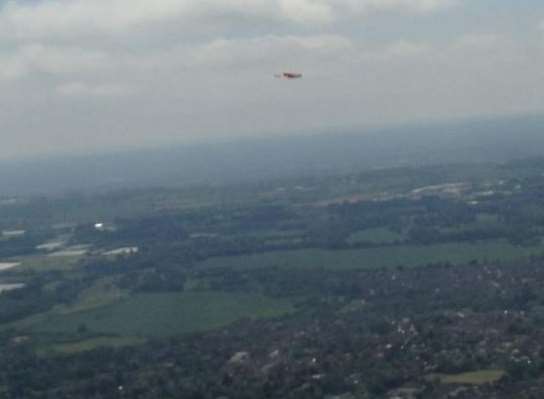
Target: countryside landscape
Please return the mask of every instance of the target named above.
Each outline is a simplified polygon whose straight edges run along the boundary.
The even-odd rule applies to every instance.
[[[544,389],[544,0],[0,0],[0,399],[543,399]]]
[[[272,178],[229,184],[106,190],[76,194],[4,196],[1,201],[0,278],[0,397],[13,398],[343,398],[535,398],[543,390],[544,350],[543,340],[544,298],[540,285],[544,278],[544,160],[535,157],[498,163],[398,166],[338,175]]]

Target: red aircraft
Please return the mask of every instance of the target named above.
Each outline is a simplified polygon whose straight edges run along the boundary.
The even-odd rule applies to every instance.
[[[299,79],[303,77],[302,73],[287,72],[284,72],[274,75],[276,78],[285,79]]]

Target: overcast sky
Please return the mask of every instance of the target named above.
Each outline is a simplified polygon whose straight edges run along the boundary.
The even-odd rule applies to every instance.
[[[196,140],[213,140],[244,136],[266,136],[349,127],[403,123],[408,121],[544,111],[544,1],[529,0],[24,0],[0,1],[0,158],[24,157],[59,152],[99,151]],[[284,70],[304,72],[303,80],[289,81],[274,79],[272,74]]]

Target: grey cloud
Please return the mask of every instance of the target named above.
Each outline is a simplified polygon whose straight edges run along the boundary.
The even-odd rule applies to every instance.
[[[544,56],[537,52],[528,52],[525,44],[494,27],[466,26],[461,13],[479,2],[437,0],[162,0],[43,0],[30,2],[10,2],[0,9],[0,102],[0,130],[5,137],[0,157],[60,151],[74,151],[168,143],[177,141],[246,135],[283,134],[335,126],[361,126],[409,121],[539,109]],[[301,70],[306,78],[295,82],[277,81],[271,75],[285,69]],[[448,23],[455,28],[445,34],[438,19],[458,15]],[[426,33],[415,36],[414,22]],[[433,22],[427,31],[425,22]]]
[[[39,44],[27,44],[20,47],[12,53],[7,55],[0,63],[0,76],[7,78],[18,78],[34,71],[56,74],[68,74],[76,72],[83,72],[102,68],[108,66],[108,57],[105,52],[66,46],[46,46]]]
[[[140,30],[148,26],[175,20],[183,26],[193,26],[215,16],[232,14],[248,17],[291,21],[297,23],[330,23],[337,19],[347,15],[367,13],[373,11],[400,11],[427,12],[452,4],[454,0],[163,0],[159,1],[149,0],[42,0],[35,2],[8,1],[0,11],[0,20],[3,36],[23,40],[40,40],[46,37],[61,38],[103,34],[111,35]]]
[[[56,89],[59,94],[72,97],[77,97],[81,96],[85,97],[89,96],[104,97],[116,97],[131,94],[131,89],[120,85],[112,84],[101,84],[93,85],[81,82],[72,82],[59,85]]]

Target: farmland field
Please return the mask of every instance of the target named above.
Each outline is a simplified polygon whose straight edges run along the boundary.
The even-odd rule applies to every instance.
[[[112,305],[83,312],[67,314],[52,314],[47,317],[39,319],[35,324],[30,324],[29,328],[31,332],[54,333],[72,333],[77,331],[80,326],[84,325],[90,332],[100,334],[113,334],[125,336],[167,336],[208,330],[224,326],[242,318],[258,318],[275,317],[292,311],[292,306],[289,301],[272,299],[256,295],[236,294],[230,294],[215,292],[204,292],[200,293],[177,293],[139,294]]]
[[[109,305],[120,300],[128,294],[114,285],[114,278],[104,278],[97,281],[90,287],[84,290],[80,293],[76,302],[70,305],[62,305],[57,307],[56,312],[64,314],[77,313]]]
[[[373,229],[368,229],[359,231],[355,233],[351,234],[347,241],[352,244],[357,243],[365,242],[379,244],[384,244],[393,243],[397,241],[401,241],[405,238],[403,235],[386,228],[375,228]]]
[[[440,262],[447,262],[458,264],[469,262],[475,259],[480,261],[489,260],[509,261],[544,252],[544,246],[539,245],[526,247],[516,246],[502,240],[493,240],[474,243],[450,243],[424,246],[420,245],[408,245],[350,250],[336,250],[310,249],[287,251],[280,251],[238,256],[211,258],[202,262],[200,266],[209,268],[224,267],[239,269],[250,269],[268,267],[298,268],[302,269],[321,268],[334,270],[343,269],[367,269],[395,267],[400,265],[411,267]]]
[[[62,354],[70,354],[88,351],[101,347],[118,348],[137,345],[145,343],[147,341],[143,338],[131,337],[99,337],[95,338],[87,339],[80,341],[60,343],[47,346],[39,351],[43,354],[57,353]]]
[[[32,271],[38,272],[51,271],[68,271],[74,269],[77,263],[81,258],[81,256],[50,257],[45,255],[30,255],[13,259],[13,262],[17,262],[21,264],[17,269],[17,271],[25,272]]]
[[[432,378],[438,378],[442,384],[463,384],[478,385],[495,382],[502,378],[506,374],[504,370],[481,370],[479,371],[462,373],[460,374],[441,374],[433,375]]]

